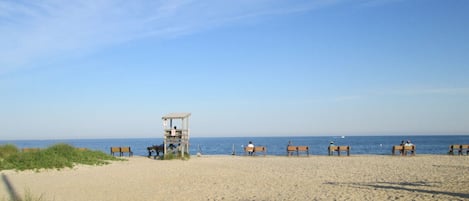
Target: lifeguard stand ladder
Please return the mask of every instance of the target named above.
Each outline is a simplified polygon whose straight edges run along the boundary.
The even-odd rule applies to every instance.
[[[181,157],[184,157],[185,152],[189,153],[189,118],[192,113],[171,113],[162,117],[164,134],[163,133],[164,143],[164,153],[166,156],[167,150],[170,145],[177,146],[177,148],[181,153]],[[172,120],[180,120],[180,128],[173,129],[177,124]]]

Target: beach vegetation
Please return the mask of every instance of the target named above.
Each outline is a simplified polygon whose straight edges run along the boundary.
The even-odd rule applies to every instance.
[[[107,164],[111,161],[116,160],[123,160],[107,154],[103,152],[83,149],[79,149],[67,144],[59,143],[46,148],[31,152],[19,152],[17,148],[12,145],[4,145],[1,149],[6,149],[11,151],[5,152],[9,154],[2,154],[0,158],[0,170],[13,169],[22,171],[30,169],[34,170],[47,169],[53,169],[72,168],[75,164],[98,165],[102,165]],[[17,151],[12,151],[14,147]]]
[[[164,157],[160,158],[163,160],[171,160],[176,158],[174,153],[172,152],[166,152],[168,153],[164,154]]]
[[[46,201],[43,196],[42,193],[40,196],[36,196],[32,194],[29,190],[26,190],[23,196],[14,195],[8,199],[4,198],[3,201]]]
[[[190,154],[188,152],[184,152],[184,157],[182,157],[181,151],[176,151],[178,152],[169,152],[163,155],[165,156],[160,158],[162,160],[168,160],[179,159],[186,160],[190,159]]]
[[[6,144],[4,145],[0,145],[0,159],[3,158],[5,158],[11,155],[17,154],[19,151],[17,147],[15,145],[11,144]]]

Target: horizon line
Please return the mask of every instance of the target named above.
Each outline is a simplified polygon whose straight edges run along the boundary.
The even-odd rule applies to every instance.
[[[284,135],[262,136],[263,135],[243,136],[193,136],[190,138],[250,138],[248,137],[257,138],[273,138],[296,137],[343,137],[341,136],[348,137],[381,137],[404,136],[462,136],[469,135],[469,131],[465,133],[434,133],[400,134],[360,134],[338,135],[296,135],[292,136]],[[10,141],[23,141],[36,140],[41,141],[56,140],[60,141],[61,140],[103,140],[110,139],[108,140],[121,139],[156,139],[163,138],[163,136],[159,137],[108,137],[86,138],[46,138],[38,139],[40,138],[33,139],[35,138],[23,139],[0,139],[1,142]]]

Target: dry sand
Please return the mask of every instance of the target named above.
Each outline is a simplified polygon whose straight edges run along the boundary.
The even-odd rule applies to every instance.
[[[142,157],[133,157],[126,161],[120,161],[104,166],[78,166],[72,169],[54,170],[45,170],[40,172],[26,171],[21,172],[9,171],[2,171],[2,181],[0,189],[0,200],[8,200],[15,194],[21,196],[28,191],[35,197],[42,196],[43,201],[75,201],[138,200],[142,201],[149,200],[469,200],[469,156],[419,155],[413,157],[361,155],[360,156],[340,157],[316,156],[304,157],[258,156],[254,157],[244,156],[211,156],[193,157],[187,161],[175,160],[167,161],[155,160]]]

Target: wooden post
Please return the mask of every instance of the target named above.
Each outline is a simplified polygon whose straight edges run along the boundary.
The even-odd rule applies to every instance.
[[[232,155],[236,155],[235,150],[235,145],[233,143],[232,148]]]

